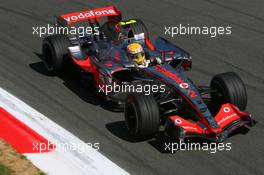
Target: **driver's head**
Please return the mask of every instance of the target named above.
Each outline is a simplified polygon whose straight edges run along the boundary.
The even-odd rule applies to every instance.
[[[138,65],[141,65],[145,63],[145,54],[143,48],[140,44],[136,43],[132,43],[128,45],[127,48],[127,54],[130,59],[135,63]]]

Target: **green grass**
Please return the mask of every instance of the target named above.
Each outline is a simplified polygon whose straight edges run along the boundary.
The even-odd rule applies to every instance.
[[[1,164],[0,165],[0,175],[11,175],[11,171],[5,166]]]
[[[21,154],[18,156],[22,159],[26,159],[26,156]]]

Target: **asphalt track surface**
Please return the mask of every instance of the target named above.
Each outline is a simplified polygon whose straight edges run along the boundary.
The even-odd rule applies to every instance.
[[[263,58],[264,52],[263,46],[264,40],[264,0],[230,0],[226,1],[208,0],[194,0],[136,1],[89,1],[77,0],[73,1],[59,0],[15,0],[7,1],[1,0],[0,11],[0,86],[12,93],[86,142],[100,142],[100,152],[131,174],[194,174],[198,175],[225,174],[239,175],[244,174],[264,174],[263,124],[264,88],[264,62]],[[36,36],[32,36],[32,26],[40,26],[52,22],[52,16],[85,9],[90,9],[107,5],[116,5],[127,16],[139,17],[144,20],[153,37],[160,35],[176,43],[191,53],[193,57],[193,70],[190,74],[194,81],[201,84],[209,84],[211,77],[215,74],[228,71],[233,71],[238,73],[246,83],[249,99],[247,109],[259,123],[246,134],[239,134],[229,139],[232,144],[232,150],[212,154],[208,152],[196,151],[185,152],[180,150],[174,154],[166,154],[156,147],[155,141],[135,142],[129,139],[123,123],[123,114],[111,112],[100,106],[100,101],[82,86],[77,79],[64,77],[51,77],[47,76],[40,58],[42,39]],[[232,26],[232,35],[215,38],[211,38],[207,36],[180,36],[172,38],[164,35],[164,26],[175,26],[181,23],[201,26],[205,25]]]

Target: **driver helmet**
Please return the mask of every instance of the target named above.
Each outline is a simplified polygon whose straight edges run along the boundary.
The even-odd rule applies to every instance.
[[[129,58],[135,63],[138,65],[142,65],[145,64],[146,60],[145,62],[145,54],[142,46],[140,45],[142,44],[136,43],[132,43],[127,46],[127,52],[128,58]]]

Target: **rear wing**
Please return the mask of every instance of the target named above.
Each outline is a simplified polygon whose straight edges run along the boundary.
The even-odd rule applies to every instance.
[[[67,14],[61,15],[58,17],[57,18],[57,23],[63,26],[64,26],[81,21],[85,20],[89,20],[91,21],[93,19],[99,20],[99,18],[104,17],[121,15],[121,12],[113,6],[107,6],[109,7],[104,7],[91,10],[84,11],[71,13]]]

